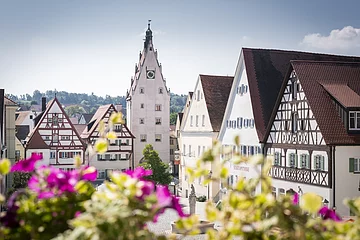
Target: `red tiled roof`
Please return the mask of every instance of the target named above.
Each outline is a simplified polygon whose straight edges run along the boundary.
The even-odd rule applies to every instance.
[[[255,124],[260,142],[264,142],[266,137],[266,129],[270,122],[270,119],[278,97],[285,76],[290,66],[290,60],[334,61],[360,62],[360,57],[343,56],[313,53],[292,51],[268,49],[257,49],[243,48],[242,51],[244,58],[245,65],[254,115]]]
[[[360,95],[359,95],[348,86],[345,84],[325,84],[323,83],[322,85],[329,94],[333,97],[341,104],[345,107],[360,107]]]
[[[349,134],[336,109],[336,107],[332,100],[331,96],[335,98],[335,96],[350,107],[360,107],[359,97],[360,93],[360,63],[340,62],[325,62],[303,61],[291,61],[292,67],[295,71],[304,91],[306,97],[315,117],[325,141],[329,145],[343,145],[360,144],[360,134]],[[339,88],[335,90],[334,86],[338,86]]]
[[[202,85],[204,96],[212,127],[215,132],[219,131],[221,126],[227,103],[231,88],[234,77],[232,76],[220,76],[204,75],[200,75],[200,78]]]

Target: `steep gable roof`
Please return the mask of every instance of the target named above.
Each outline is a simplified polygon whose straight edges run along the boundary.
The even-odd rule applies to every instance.
[[[103,119],[105,115],[111,107],[115,110],[115,108],[112,104],[108,104],[106,105],[100,106],[92,117],[88,124],[88,127],[84,129],[84,130],[81,135],[82,138],[88,138],[96,128],[101,120]]]
[[[204,94],[204,96],[212,127],[214,131],[219,131],[220,129],[226,107],[231,88],[234,77],[232,76],[220,76],[204,75],[200,75],[200,78]]]
[[[9,98],[5,96],[4,99],[4,105],[7,106],[17,106],[18,104]]]
[[[296,73],[318,124],[325,141],[329,145],[354,144],[360,144],[360,134],[349,134],[337,111],[332,99],[339,99],[344,105],[360,107],[360,63],[340,62],[327,62],[305,61],[291,61],[292,67]]]
[[[27,125],[16,125],[16,134],[15,134],[18,139],[21,140],[25,140],[28,135],[30,130],[29,131],[29,126]]]
[[[95,114],[89,114],[86,113],[82,114],[82,115],[86,123],[89,123],[92,118],[94,115]]]
[[[285,76],[289,68],[291,60],[304,60],[327,61],[337,61],[360,62],[360,57],[344,56],[314,53],[282,50],[266,49],[259,49],[243,48],[242,53],[244,58],[251,98],[254,115],[255,124],[260,142],[265,142],[266,130],[269,124],[272,113],[280,91]]]
[[[36,125],[30,134],[29,140],[28,141],[26,145],[26,148],[31,148],[35,149],[40,148],[45,148],[45,146],[49,147],[42,139],[41,135],[38,131],[38,129],[44,119],[47,115],[54,104],[57,104],[60,109],[61,112],[66,119],[68,124],[70,125],[70,127],[74,132],[81,144],[84,145],[84,143],[79,134],[76,130],[62,106],[56,97],[47,103],[45,111],[44,111],[35,118],[39,118],[41,119],[37,119],[37,121]],[[38,143],[38,142],[40,138],[44,143],[45,145],[42,144]]]

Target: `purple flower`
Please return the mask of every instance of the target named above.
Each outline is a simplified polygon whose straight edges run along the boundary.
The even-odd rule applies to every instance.
[[[294,205],[298,205],[299,203],[299,195],[300,194],[296,193],[292,196],[292,200]]]
[[[84,180],[92,181],[96,180],[97,176],[97,172],[96,168],[92,167],[87,167],[83,169],[81,173],[82,173],[81,179]]]
[[[17,200],[20,195],[25,194],[25,192],[24,188],[13,193],[9,199],[7,203],[7,210],[5,214],[5,215],[0,217],[0,221],[4,227],[5,226],[11,228],[15,228],[19,226],[19,221],[17,218],[17,211],[19,208]]]
[[[341,218],[336,214],[335,210],[329,209],[329,208],[325,206],[323,207],[319,210],[319,214],[321,214],[323,219],[325,220],[327,219],[331,219],[335,221],[341,221]]]
[[[25,160],[21,160],[16,163],[16,164],[12,166],[11,171],[12,172],[30,172],[34,171],[36,162],[42,159],[42,154],[36,153],[32,153],[31,157]]]
[[[137,168],[133,170],[129,170],[125,171],[125,175],[126,174],[132,177],[133,178],[141,179],[143,177],[147,176],[152,175],[152,170],[148,170],[143,168],[144,167],[137,167]]]

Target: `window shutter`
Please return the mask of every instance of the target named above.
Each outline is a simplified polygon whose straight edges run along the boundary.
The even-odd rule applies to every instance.
[[[349,172],[354,172],[354,158],[349,158]]]
[[[308,163],[310,163],[309,159],[309,155],[307,154],[305,155],[306,163],[306,168],[310,169],[308,168],[310,168],[310,164]]]
[[[298,156],[299,155],[295,154],[295,167],[298,167]]]
[[[279,165],[282,166],[282,155],[280,151],[279,156]]]
[[[323,156],[321,156],[321,161],[320,166],[321,170],[325,170],[324,165],[324,161],[325,157]]]

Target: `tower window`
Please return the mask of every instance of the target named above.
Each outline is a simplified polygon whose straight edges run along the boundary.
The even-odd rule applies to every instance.
[[[140,87],[140,94],[144,94],[144,88],[142,87]]]
[[[156,118],[155,121],[156,126],[157,125],[161,125],[161,118]]]
[[[155,107],[155,111],[161,111],[161,104],[156,104]]]
[[[140,142],[146,142],[146,138],[147,138],[146,134],[141,134],[140,137]]]
[[[157,142],[161,142],[161,134],[155,134],[155,141]]]
[[[140,118],[140,124],[144,124],[144,118]]]
[[[159,94],[163,94],[163,88],[159,88]]]
[[[141,103],[140,108],[144,109],[142,108],[144,108],[144,103]]]

